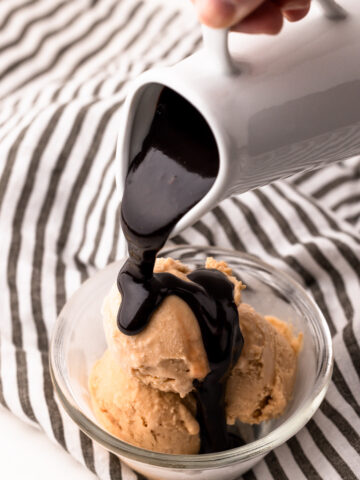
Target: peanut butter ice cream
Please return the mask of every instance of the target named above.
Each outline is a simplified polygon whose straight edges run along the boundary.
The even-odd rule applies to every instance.
[[[93,367],[90,379],[90,391],[94,413],[99,421],[108,431],[122,440],[141,447],[158,452],[177,454],[187,454],[198,453],[200,446],[199,425],[195,418],[196,406],[194,399],[190,397],[186,400],[181,399],[179,395],[170,392],[166,393],[146,385],[137,378],[126,374],[121,368],[109,349]]]
[[[227,422],[232,425],[237,419],[244,423],[257,424],[262,421],[277,417],[282,414],[291,398],[296,374],[297,356],[301,346],[301,334],[295,337],[287,324],[273,317],[262,316],[249,305],[243,303],[238,306],[240,327],[244,338],[244,347],[237,363],[233,369],[227,382],[226,401]]]
[[[167,297],[153,314],[146,329],[134,336],[124,335],[117,327],[117,315],[121,301],[121,296],[115,284],[104,301],[102,312],[105,332],[109,349],[93,368],[89,382],[94,413],[101,424],[114,435],[132,444],[155,451],[167,453],[198,453],[200,446],[199,424],[196,419],[196,403],[192,393],[194,380],[204,380],[210,370],[198,322],[190,307],[179,297],[172,295]],[[253,424],[276,417],[282,414],[291,397],[296,373],[297,354],[301,344],[301,336],[295,336],[288,325],[273,317],[263,317],[250,306],[241,302],[241,291],[245,286],[232,275],[232,271],[225,263],[209,258],[206,263],[206,268],[216,269],[225,274],[234,286],[234,300],[238,308],[240,328],[244,338],[243,350],[227,381],[226,396],[226,415],[228,424],[233,424],[237,419],[243,422]],[[185,280],[190,270],[180,262],[170,259],[157,259],[154,271],[171,273]]]
[[[109,347],[125,372],[138,378],[145,384],[166,392],[177,392],[182,398],[193,390],[193,379],[202,380],[209,372],[209,366],[197,319],[188,304],[178,297],[173,295],[166,298],[152,316],[151,321],[145,330],[134,336],[128,336],[121,333],[117,326],[117,314],[121,301],[121,296],[115,284],[104,301],[102,312],[105,333]],[[156,262],[154,271],[157,273],[166,272],[186,280],[186,274],[190,272],[189,268],[181,263],[170,258],[165,259],[159,258]],[[234,284],[234,301],[239,306],[241,295],[241,291],[244,287],[241,282],[231,275],[231,271],[224,262],[218,262],[210,257],[206,263],[206,268],[215,268],[225,273]]]
[[[124,371],[140,380],[145,384],[165,392],[177,392],[182,398],[192,390],[194,378],[202,380],[209,372],[209,368],[206,353],[202,341],[200,329],[196,318],[189,306],[179,297],[172,295],[166,298],[154,313],[148,326],[145,330],[134,336],[128,336],[119,331],[117,324],[117,314],[121,301],[121,296],[115,284],[104,301],[102,312],[104,327],[107,341],[110,349]],[[155,272],[168,272],[186,280],[187,267],[171,259],[159,259],[156,263]]]

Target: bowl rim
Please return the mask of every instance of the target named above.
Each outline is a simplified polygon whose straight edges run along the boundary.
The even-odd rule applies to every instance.
[[[291,285],[302,297],[313,312],[322,336],[324,353],[312,394],[297,411],[280,425],[263,437],[257,440],[236,448],[220,452],[208,454],[194,454],[190,455],[159,453],[144,449],[127,443],[112,435],[90,419],[77,406],[75,400],[67,388],[62,373],[56,369],[55,345],[62,331],[62,319],[66,314],[70,304],[79,291],[89,282],[93,282],[96,276],[108,269],[113,269],[116,263],[119,267],[124,259],[113,262],[97,272],[84,282],[70,297],[57,317],[51,338],[49,355],[50,375],[57,395],[63,407],[70,417],[85,434],[109,451],[121,457],[155,466],[184,470],[195,469],[202,469],[225,466],[250,460],[256,457],[262,457],[271,450],[281,445],[294,435],[308,422],[320,405],[327,391],[331,378],[333,366],[333,354],[332,341],[329,328],[322,313],[317,305],[300,284],[284,272],[260,259],[255,255],[218,247],[194,245],[177,245],[163,248],[159,255],[168,255],[182,249],[214,252],[219,255],[230,256],[259,265],[269,273],[280,277]]]

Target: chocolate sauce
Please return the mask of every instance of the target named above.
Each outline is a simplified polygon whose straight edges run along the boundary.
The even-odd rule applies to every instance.
[[[131,163],[126,181],[121,211],[122,227],[128,243],[129,257],[118,275],[118,288],[122,295],[122,301],[118,315],[119,330],[128,335],[134,335],[142,331],[147,325],[153,312],[168,295],[177,295],[189,305],[198,321],[210,368],[210,372],[202,382],[195,380],[194,384],[198,407],[197,416],[201,430],[201,453],[221,451],[234,446],[227,434],[225,408],[225,388],[227,379],[241,352],[243,341],[239,326],[237,309],[233,299],[233,285],[224,274],[216,270],[200,268],[187,275],[190,283],[168,273],[153,273],[156,255],[164,244],[177,221],[204,197],[214,183],[218,171],[219,163],[217,146],[211,130],[199,112],[181,96],[168,89],[164,89],[161,94],[150,130],[143,143],[142,148]]]

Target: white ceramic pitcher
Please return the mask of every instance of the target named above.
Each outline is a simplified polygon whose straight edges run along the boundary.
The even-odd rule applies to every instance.
[[[193,223],[223,199],[269,183],[283,177],[328,163],[343,160],[360,153],[360,0],[342,0],[342,8],[331,0],[321,0],[322,12],[291,26],[277,37],[257,36],[247,37],[237,34],[231,35],[231,55],[228,50],[227,31],[204,29],[204,48],[172,67],[153,68],[135,80],[124,107],[124,115],[118,142],[116,163],[118,191],[121,199],[129,163],[139,151],[150,126],[161,89],[166,86],[181,94],[201,112],[212,130],[217,143],[220,159],[219,173],[209,193],[178,222],[172,233],[176,234]]]

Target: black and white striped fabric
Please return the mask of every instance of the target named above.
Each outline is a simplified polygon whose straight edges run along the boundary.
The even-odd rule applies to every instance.
[[[54,394],[49,376],[48,359],[49,336],[56,317],[66,300],[88,276],[117,258],[119,249],[119,206],[114,183],[114,153],[121,109],[130,80],[154,64],[177,62],[200,46],[201,39],[195,16],[177,6],[178,2],[158,0],[3,0],[0,4],[0,279],[1,302],[0,323],[0,402],[18,417],[39,427],[102,480],[135,479],[136,475],[79,431],[63,412]],[[253,253],[286,272],[305,287],[321,308],[331,329],[335,351],[334,376],[326,398],[313,418],[298,435],[270,454],[250,472],[243,476],[247,480],[357,479],[360,474],[360,161],[356,159],[306,174],[227,200],[172,242],[216,245]]]

